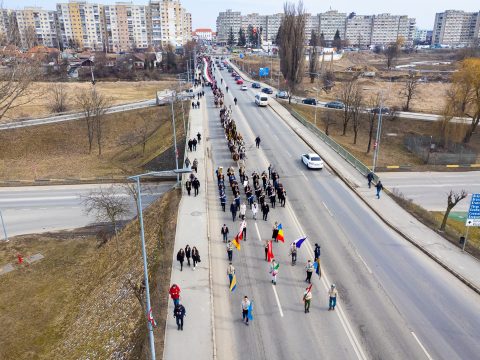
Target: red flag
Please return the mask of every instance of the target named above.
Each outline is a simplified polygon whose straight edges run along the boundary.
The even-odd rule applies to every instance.
[[[310,284],[306,289],[307,292],[311,292],[311,291],[313,284]]]
[[[272,240],[268,241],[267,258],[268,262],[271,262],[272,259],[274,259],[274,257],[272,245],[272,241],[270,241]]]

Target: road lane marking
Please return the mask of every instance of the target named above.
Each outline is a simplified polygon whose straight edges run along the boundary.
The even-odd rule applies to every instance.
[[[323,205],[326,209],[327,210],[331,217],[333,217],[333,215],[329,208],[328,207],[325,202],[322,201]]]
[[[291,159],[292,157],[292,155],[286,150],[285,150],[287,154]]]
[[[255,226],[258,237],[258,239],[261,243],[262,240],[261,239],[260,233],[258,228],[257,223],[254,224]]]
[[[369,273],[372,274],[373,274],[372,270],[369,267],[361,255],[357,253],[357,255],[360,259],[366,268]]]
[[[304,178],[308,181],[310,180],[308,178],[303,171],[300,171]]]
[[[427,359],[431,360],[433,359],[427,351],[414,332],[412,331],[411,333],[417,342],[420,346],[427,358]]]
[[[282,317],[284,316],[281,305],[279,299],[276,289],[276,285],[272,284],[272,286],[277,303],[281,318]]]

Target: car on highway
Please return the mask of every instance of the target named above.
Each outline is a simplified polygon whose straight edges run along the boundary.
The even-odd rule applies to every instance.
[[[337,101],[332,101],[325,104],[325,107],[329,108],[340,109],[344,109],[345,106],[343,102]]]
[[[255,102],[257,106],[267,106],[268,104],[268,96],[262,93],[257,93],[255,97]]]
[[[382,115],[383,114],[387,114],[387,115],[391,113],[391,112],[390,108],[386,107],[375,107],[370,110],[370,112],[375,114],[379,114],[381,110]]]
[[[239,76],[236,72],[232,72],[231,76],[234,77]]]
[[[270,88],[266,87],[262,89],[262,92],[268,94],[273,94],[273,90]]]
[[[305,98],[307,99],[303,99],[302,102],[303,104],[312,105],[316,106],[317,104],[317,103],[316,99],[312,98]]]
[[[276,94],[276,98],[284,99],[288,99],[289,97],[288,92],[286,91],[278,91]]]
[[[253,83],[252,84],[252,88],[255,88],[260,89],[261,87],[261,85],[259,83],[255,82]]]
[[[244,81],[243,83],[243,80],[240,78],[236,80],[236,83],[239,85],[243,85]]]
[[[245,85],[242,85],[241,88],[242,91],[247,91],[248,89],[249,88]]]
[[[318,154],[314,153],[309,153],[305,154],[302,154],[301,159],[304,164],[310,169],[323,169],[324,165],[323,161]]]

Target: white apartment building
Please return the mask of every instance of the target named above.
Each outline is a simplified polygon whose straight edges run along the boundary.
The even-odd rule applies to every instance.
[[[414,41],[421,42],[426,42],[427,38],[428,30],[416,28],[415,30]]]
[[[341,39],[345,39],[345,30],[347,14],[341,13],[335,10],[331,10],[317,15],[318,21],[318,33],[319,35],[323,33],[326,41],[333,41],[336,32],[339,31]]]
[[[480,12],[468,12],[457,10],[447,10],[444,12],[436,14],[435,19],[432,37],[432,44],[440,44],[453,46],[458,45],[468,46],[475,40],[479,39],[480,17]]]
[[[104,35],[105,31],[104,26],[104,12],[103,5],[95,3],[88,3],[84,1],[79,1],[71,0],[70,2],[57,4],[57,13],[61,39],[64,46],[67,47],[75,45],[81,48],[87,48],[99,50],[104,49],[104,44],[106,40]]]
[[[37,7],[26,7],[22,10],[19,10],[15,12],[16,21],[20,37],[22,48],[27,49],[37,45],[43,45],[49,47],[58,47],[55,20],[55,12],[44,10]]]
[[[104,15],[106,39],[106,43],[108,51],[113,52],[130,51],[136,49],[146,49],[149,45],[147,33],[147,7],[143,5],[135,5],[131,3],[119,3],[112,5],[104,5]]]
[[[403,38],[405,44],[412,44],[414,35],[415,25],[415,19],[411,19],[406,16],[391,15],[387,13],[383,14],[379,14],[374,16],[372,20],[372,28],[370,44],[373,45],[381,45],[396,42],[398,39]]]
[[[149,31],[150,43],[155,47],[171,45],[176,46],[182,46],[188,41],[192,39],[192,27],[191,14],[186,12],[179,0],[150,0],[148,8],[149,13],[147,17],[151,23],[147,26],[152,30]]]
[[[237,41],[239,31],[242,26],[242,19],[241,12],[235,12],[228,8],[225,12],[220,12],[216,19],[217,41],[225,44],[228,40],[231,28],[234,34]]]
[[[373,15],[357,15],[346,18],[346,22],[345,33],[345,38],[353,45],[358,45],[362,46],[371,44],[372,31]]]
[[[265,26],[264,34],[264,38],[268,43],[272,43],[275,42],[281,22],[283,18],[284,14],[282,13],[278,13],[276,14],[270,15],[266,15]]]

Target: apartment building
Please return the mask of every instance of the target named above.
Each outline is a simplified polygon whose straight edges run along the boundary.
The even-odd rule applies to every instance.
[[[480,12],[468,12],[457,10],[446,10],[445,12],[437,13],[435,17],[434,27],[432,37],[432,44],[440,44],[454,46],[458,45],[463,46],[468,46],[479,39],[480,17]]]
[[[413,42],[416,21],[405,16],[392,15],[387,13],[383,14],[379,14],[374,16],[372,20],[372,27],[370,45],[387,44],[395,42],[401,38],[407,44],[412,44]]]
[[[36,7],[26,7],[22,10],[15,11],[16,24],[18,27],[18,32],[22,49],[28,49],[37,45],[42,45],[50,47],[58,47],[58,41],[56,27],[56,15],[54,11],[49,11]]]
[[[135,5],[132,3],[123,3],[119,2],[114,5],[104,5],[104,15],[106,42],[107,49],[111,52],[115,52],[130,51],[134,49],[146,49],[149,44],[147,30],[147,7],[143,5]]]
[[[374,15],[353,15],[346,18],[345,35],[344,39],[346,39],[352,44],[356,46],[363,46],[371,44],[372,30],[373,19]]]
[[[318,34],[324,34],[325,41],[333,41],[336,32],[339,31],[341,39],[345,39],[345,32],[346,20],[347,16],[346,13],[340,13],[335,10],[331,10],[326,12],[318,14],[317,17],[318,21],[318,25],[317,30]]]
[[[220,12],[216,19],[217,41],[223,43],[227,43],[230,31],[231,29],[237,39],[239,31],[242,26],[242,19],[241,12],[232,11],[231,9],[228,9],[224,12]]]
[[[149,2],[148,9],[149,13],[147,17],[150,23],[149,23],[148,27],[152,31],[148,31],[150,38],[149,42],[156,47],[165,46],[169,44],[176,46],[182,46],[188,41],[192,39],[192,25],[191,14],[186,11],[181,5],[180,0],[152,0]]]
[[[276,39],[280,25],[284,15],[283,13],[279,13],[271,15],[266,15],[264,34],[264,39],[269,43],[273,43],[277,40]]]

